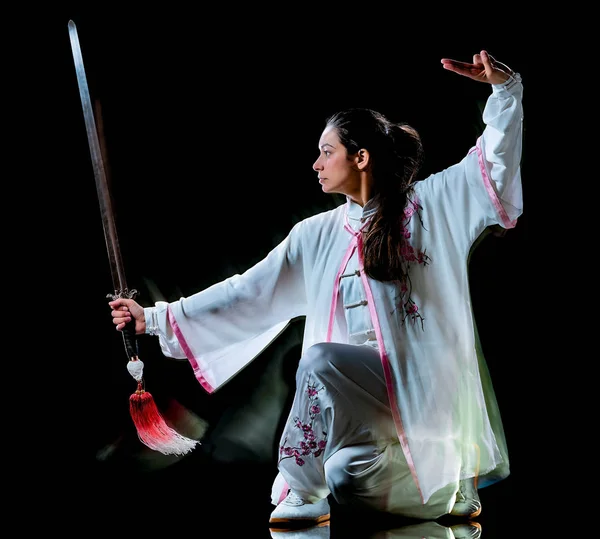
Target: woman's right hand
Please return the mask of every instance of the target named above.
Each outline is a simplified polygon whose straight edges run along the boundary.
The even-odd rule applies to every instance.
[[[473,55],[473,63],[469,63],[445,58],[441,60],[443,68],[449,70],[477,81],[492,84],[502,84],[512,76],[514,76],[513,70],[506,65],[498,61],[490,55],[485,50],[481,50],[480,53]]]
[[[135,335],[144,334],[146,330],[146,326],[144,310],[135,300],[126,298],[118,298],[108,303],[112,310],[111,313],[112,318],[117,330],[121,331],[125,326],[125,325],[133,320],[135,321]]]

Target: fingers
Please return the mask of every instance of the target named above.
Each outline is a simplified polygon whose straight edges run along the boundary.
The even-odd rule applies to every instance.
[[[129,304],[132,300],[125,298],[118,298],[109,302],[108,301],[108,305],[114,309],[118,308],[120,306],[128,306]]]
[[[114,319],[115,327],[116,330],[120,331],[124,329],[127,324],[132,320],[130,318],[126,319],[120,318],[122,319]]]
[[[120,331],[124,328],[126,324],[132,320],[131,314],[128,305],[125,303],[131,301],[123,298],[119,298],[108,303],[113,310],[111,311],[111,315],[113,318],[113,322],[116,326],[116,329]]]
[[[447,58],[443,58],[442,60],[441,58],[441,62],[444,66],[452,66],[458,68],[467,69],[472,67],[472,64],[460,61]]]
[[[481,60],[486,69],[492,69],[492,60],[491,58],[485,50],[482,50],[477,56],[479,56]]]
[[[126,306],[122,306],[111,311],[111,315],[115,318],[122,318],[131,317],[131,314]]]
[[[496,62],[496,59],[487,51],[486,50],[482,50],[481,53],[482,55],[485,54],[493,66]]]
[[[455,60],[445,58],[440,61],[444,69],[455,72],[460,74],[464,74],[468,72],[473,67],[472,64],[462,62]]]
[[[483,72],[483,68],[481,62],[477,65],[453,60],[443,59],[442,64],[443,68],[458,74],[464,76],[477,80],[477,77]]]
[[[486,75],[487,79],[490,80],[494,72],[495,68],[492,57],[483,49],[480,54],[482,60]]]

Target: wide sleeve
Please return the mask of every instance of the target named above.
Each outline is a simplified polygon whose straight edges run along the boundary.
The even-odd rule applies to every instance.
[[[206,289],[173,302],[157,302],[154,307],[145,308],[147,333],[157,335],[164,356],[189,360],[199,381],[207,391],[213,392],[253,359],[281,333],[294,317],[306,315],[306,296],[304,270],[302,258],[302,223],[298,223],[286,238],[269,253],[266,257],[242,274],[237,274]]]
[[[521,215],[523,206],[522,199],[521,166],[522,152],[523,122],[522,94],[523,88],[520,75],[516,74],[501,85],[493,85],[493,92],[486,104],[483,115],[483,120],[486,125],[484,132],[478,140],[474,152],[477,157],[477,163],[487,196],[485,203],[492,206],[491,217],[504,228],[515,227],[517,218]]]
[[[498,225],[506,229],[514,227],[523,210],[521,171],[523,128],[523,111],[522,102],[523,88],[520,75],[516,72],[504,84],[492,85],[492,91],[486,102],[482,117],[485,127],[475,144],[460,162],[418,183],[417,191],[420,197],[429,207],[431,218],[449,223],[456,238],[462,235],[467,241],[465,247],[470,245],[487,226]]]

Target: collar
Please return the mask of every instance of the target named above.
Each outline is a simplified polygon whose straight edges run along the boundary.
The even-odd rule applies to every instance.
[[[350,222],[354,226],[355,224],[359,226],[371,217],[373,216],[377,209],[374,199],[370,199],[363,208],[357,203],[353,201],[350,197],[347,197],[346,214]]]

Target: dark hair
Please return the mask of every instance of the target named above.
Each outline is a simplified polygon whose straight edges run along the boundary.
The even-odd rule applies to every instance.
[[[423,161],[423,149],[421,139],[417,131],[406,123],[392,123],[381,113],[365,108],[352,108],[334,114],[326,121],[326,127],[334,127],[341,142],[345,147],[349,156],[364,148],[369,151],[374,184],[373,198],[377,209],[365,233],[363,251],[365,272],[372,278],[381,281],[406,281],[408,268],[402,252],[408,240],[403,236],[405,220],[404,210],[412,193],[415,180]]]

